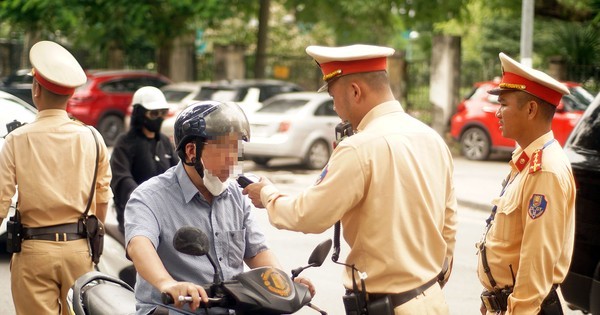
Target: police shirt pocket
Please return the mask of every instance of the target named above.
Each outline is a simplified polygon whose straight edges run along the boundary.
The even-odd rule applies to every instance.
[[[245,230],[236,230],[227,232],[228,248],[228,265],[232,268],[242,268],[246,243],[245,238]]]
[[[517,204],[508,204],[504,205],[499,205],[494,221],[492,234],[491,236],[496,239],[502,241],[510,241],[521,236],[516,235],[520,229],[521,221],[519,213]]]

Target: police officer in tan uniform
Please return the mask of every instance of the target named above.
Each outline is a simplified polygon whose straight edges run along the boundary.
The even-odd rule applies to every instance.
[[[35,44],[30,51],[33,78],[32,91],[33,101],[39,111],[34,122],[20,127],[9,134],[0,155],[0,222],[5,218],[18,184],[18,209],[24,229],[20,252],[13,254],[11,261],[11,290],[17,314],[67,314],[66,295],[76,278],[93,269],[88,241],[84,233],[79,232],[77,222],[86,208],[92,185],[96,188],[89,212],[104,221],[108,201],[112,196],[109,184],[111,176],[107,150],[101,136],[97,131],[69,118],[66,109],[67,101],[77,87],[84,84],[88,78],[75,58],[62,46],[50,41],[42,41]],[[96,144],[92,132],[96,134],[98,148],[97,181],[93,183],[94,170],[96,166]]]
[[[341,141],[334,151],[316,184],[294,197],[284,194],[265,178],[258,183],[249,185],[245,190],[257,207],[266,207],[271,224],[278,228],[309,233],[322,233],[341,219],[343,236],[351,249],[344,264],[356,267],[345,269],[344,285],[350,294],[365,295],[371,306],[386,298],[391,302],[391,314],[448,314],[448,308],[437,279],[445,260],[451,260],[455,245],[457,207],[452,179],[453,165],[451,154],[442,138],[429,127],[406,113],[392,94],[386,70],[388,57],[395,52],[391,48],[366,45],[355,45],[343,47],[309,46],[306,51],[320,66],[327,84],[324,88],[333,97],[335,109],[343,121],[348,121],[356,133]],[[365,288],[360,283],[355,291],[353,279],[364,278]]]
[[[574,222],[575,186],[570,164],[560,145],[554,138],[551,128],[553,116],[562,96],[570,93],[564,85],[542,72],[525,67],[504,54],[500,53],[503,75],[502,81],[497,88],[488,92],[499,96],[500,107],[496,113],[503,136],[515,140],[517,145],[510,162],[510,173],[505,180],[500,197],[493,200],[494,207],[488,221],[483,240],[478,244],[479,252],[478,276],[485,289],[482,295],[482,314],[562,314],[559,286],[566,276],[572,256],[574,236]]]

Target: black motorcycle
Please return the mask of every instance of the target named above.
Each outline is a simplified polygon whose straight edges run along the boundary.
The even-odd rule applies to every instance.
[[[210,299],[207,304],[201,303],[201,308],[217,307],[234,310],[238,314],[291,314],[306,306],[310,307],[323,314],[328,314],[310,303],[312,299],[307,287],[293,281],[305,268],[321,266],[331,249],[332,241],[329,239],[319,244],[313,251],[308,261],[308,265],[292,270],[291,277],[280,269],[269,267],[258,268],[241,273],[230,280],[222,281],[219,276],[216,264],[209,252],[208,237],[201,230],[191,227],[183,227],[177,231],[173,240],[174,246],[181,253],[197,256],[207,255],[214,269],[215,274],[213,283],[203,285]],[[71,313],[76,315],[135,314],[135,299],[133,290],[125,281],[93,271],[78,278],[69,291],[68,306]],[[163,292],[162,299],[165,307],[175,309],[170,304],[174,303],[173,297]],[[182,301],[190,301],[191,297],[175,297]],[[193,314],[177,308],[177,312]]]

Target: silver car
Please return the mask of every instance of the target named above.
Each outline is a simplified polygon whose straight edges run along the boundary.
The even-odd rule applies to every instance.
[[[273,158],[299,158],[303,165],[310,169],[321,169],[326,165],[330,156],[335,138],[335,127],[341,120],[333,109],[333,100],[327,93],[307,92],[282,93],[271,98],[257,111],[248,115],[251,129],[250,142],[244,144],[243,152],[246,159],[250,159],[260,165],[265,165]]]

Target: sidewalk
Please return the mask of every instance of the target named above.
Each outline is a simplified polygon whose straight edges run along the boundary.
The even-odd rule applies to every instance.
[[[472,161],[460,156],[454,156],[454,175],[455,193],[459,206],[471,208],[488,212],[491,210],[491,201],[500,195],[501,185],[503,180],[509,172],[508,158],[485,161]]]

